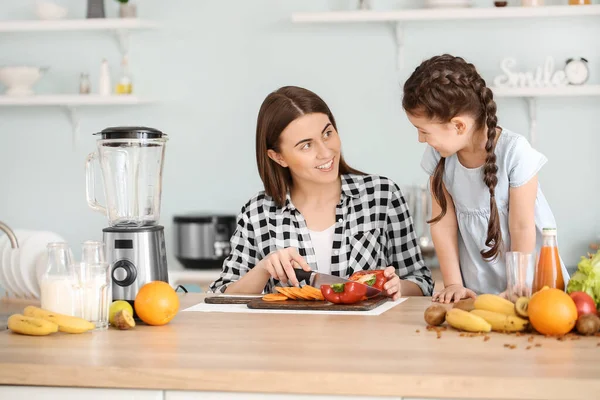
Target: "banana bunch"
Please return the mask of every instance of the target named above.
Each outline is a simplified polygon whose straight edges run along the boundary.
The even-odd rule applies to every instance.
[[[474,309],[469,312],[455,307],[446,313],[446,321],[453,327],[460,330],[471,332],[488,332],[492,331],[501,332],[518,332],[526,330],[529,325],[529,321],[518,316],[515,310],[515,304],[508,300],[497,295],[487,294],[483,294],[478,296],[474,302]]]
[[[13,332],[25,335],[38,336],[44,336],[58,331],[58,325],[52,322],[37,318],[30,317],[19,314],[14,314],[9,317],[8,322],[8,328]]]
[[[24,310],[23,315],[19,314],[15,314],[8,318],[8,327],[11,331],[25,335],[40,336],[48,335],[59,331],[69,333],[83,333],[95,329],[95,324],[81,318],[69,316],[51,312],[34,306],[27,306]]]

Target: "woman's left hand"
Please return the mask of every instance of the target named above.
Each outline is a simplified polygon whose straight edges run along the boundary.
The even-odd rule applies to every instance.
[[[394,266],[388,266],[384,271],[384,275],[387,280],[383,287],[384,292],[387,296],[392,297],[392,300],[398,300],[401,296],[401,283],[400,279],[396,274]]]

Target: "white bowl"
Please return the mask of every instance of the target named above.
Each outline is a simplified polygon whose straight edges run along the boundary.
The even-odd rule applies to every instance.
[[[7,88],[6,95],[17,96],[33,95],[33,85],[39,80],[42,75],[42,68],[25,66],[7,66],[5,67],[0,67],[0,80]]]
[[[58,20],[67,17],[68,9],[52,2],[48,1],[38,0],[36,3],[35,12],[38,18],[42,20]]]

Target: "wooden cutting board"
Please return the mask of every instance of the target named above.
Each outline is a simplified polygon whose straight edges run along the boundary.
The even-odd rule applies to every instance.
[[[253,300],[261,299],[262,295],[254,296],[243,296],[239,295],[235,296],[219,295],[214,296],[205,297],[204,302],[208,304],[246,304]]]
[[[253,309],[266,309],[289,310],[339,311],[369,311],[388,301],[388,297],[378,297],[353,304],[334,304],[323,301],[304,301],[300,300],[270,301],[263,301],[262,298],[254,299],[247,303],[247,307]]]

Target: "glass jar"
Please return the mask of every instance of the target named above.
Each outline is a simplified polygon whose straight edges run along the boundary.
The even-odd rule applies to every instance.
[[[534,293],[540,290],[545,286],[562,290],[565,289],[564,279],[562,273],[561,262],[557,244],[557,233],[555,228],[544,228],[542,233],[543,237],[543,243],[540,251],[536,268],[532,291]]]

